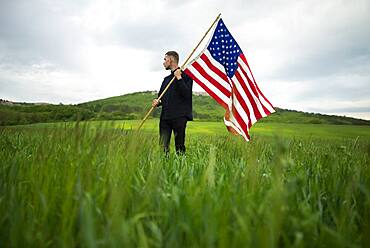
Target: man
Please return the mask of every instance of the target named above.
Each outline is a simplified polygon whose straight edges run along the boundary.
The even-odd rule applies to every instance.
[[[166,70],[171,70],[171,74],[164,78],[158,96],[160,96],[170,81],[175,77],[174,81],[160,100],[156,99],[153,100],[152,105],[154,107],[162,106],[162,111],[161,111],[159,128],[160,134],[160,143],[167,155],[168,153],[172,130],[174,134],[176,153],[181,154],[185,153],[185,132],[187,121],[193,120],[192,111],[192,88],[193,82],[191,78],[181,71],[178,65],[179,59],[178,53],[174,51],[170,51],[165,54],[163,65]]]

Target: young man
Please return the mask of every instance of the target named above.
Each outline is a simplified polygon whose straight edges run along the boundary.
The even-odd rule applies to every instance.
[[[181,154],[185,153],[185,132],[187,121],[193,120],[192,111],[192,88],[193,82],[191,78],[181,71],[178,65],[179,59],[178,53],[174,51],[170,51],[165,54],[163,65],[166,70],[171,70],[171,74],[164,78],[158,96],[161,94],[173,77],[175,77],[174,81],[160,100],[154,99],[152,103],[153,107],[157,106],[162,106],[162,111],[161,111],[159,128],[160,134],[160,143],[166,153],[169,153],[169,146],[172,130],[174,134],[176,153]]]

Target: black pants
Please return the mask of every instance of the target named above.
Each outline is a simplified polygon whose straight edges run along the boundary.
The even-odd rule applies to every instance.
[[[178,154],[185,153],[185,131],[186,127],[187,119],[186,117],[175,118],[177,119],[166,120],[160,119],[159,130],[160,128],[160,143],[163,148],[163,149],[167,154],[169,151],[169,147],[171,136],[172,131],[174,132],[175,142],[176,153]]]

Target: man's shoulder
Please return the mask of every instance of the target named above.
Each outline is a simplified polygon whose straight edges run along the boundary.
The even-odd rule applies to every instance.
[[[172,79],[173,75],[174,74],[170,74],[164,77],[164,81],[166,81]]]

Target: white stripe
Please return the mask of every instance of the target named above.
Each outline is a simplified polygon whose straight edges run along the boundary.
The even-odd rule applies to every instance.
[[[237,69],[237,70],[242,78],[243,81],[244,79],[244,82],[255,103],[258,109],[258,110],[262,117],[263,117],[267,116],[267,112],[266,114],[262,106],[259,97],[255,95],[250,86],[248,82],[246,77],[244,75],[240,68]],[[243,95],[243,99],[249,99],[244,97]],[[237,80],[237,79],[235,76],[237,82],[241,83]],[[241,87],[241,85],[238,86]],[[243,90],[242,87],[241,90]],[[246,94],[245,97],[247,97]],[[256,90],[257,92],[257,89]],[[240,90],[239,91],[240,93]],[[244,91],[243,92],[244,94]]]
[[[201,67],[205,70],[208,75],[217,81],[220,85],[231,93],[231,87],[229,83],[224,81],[224,79],[223,79],[208,67],[208,66],[201,58],[195,62],[198,62]],[[211,63],[214,65],[212,62]]]
[[[201,75],[193,66],[190,66],[186,68],[198,79],[204,84],[215,94],[227,105],[228,105],[229,99],[228,97],[212,84]]]
[[[262,95],[260,95],[257,89],[256,83],[253,78],[249,69],[249,68],[239,56],[238,61],[245,71],[246,71],[247,75],[252,82],[253,83],[255,84],[255,88],[256,88],[258,95],[259,100],[260,98],[261,104],[263,104],[271,113],[275,112],[273,108],[266,100]]]

